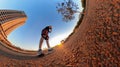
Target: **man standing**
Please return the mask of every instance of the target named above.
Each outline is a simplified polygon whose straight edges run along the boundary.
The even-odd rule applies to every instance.
[[[39,45],[38,56],[41,56],[45,54],[43,53],[41,48],[42,48],[43,39],[44,40],[46,40],[46,43],[48,48],[48,52],[51,52],[53,49],[50,47],[49,42],[49,38],[48,33],[51,33],[52,29],[52,26],[47,26],[42,30],[41,35],[41,37]]]

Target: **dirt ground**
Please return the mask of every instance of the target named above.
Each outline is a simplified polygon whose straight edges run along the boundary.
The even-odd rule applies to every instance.
[[[0,51],[0,67],[120,67],[120,0],[86,0],[87,2],[87,6],[85,11],[85,15],[83,20],[81,24],[75,33],[63,44],[54,48],[54,52],[53,53],[40,58],[33,56],[22,56],[6,54],[5,56],[3,51]]]

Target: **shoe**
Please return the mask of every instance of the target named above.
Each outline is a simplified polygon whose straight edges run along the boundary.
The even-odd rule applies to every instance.
[[[43,56],[44,54],[44,52],[43,54],[41,49],[39,49],[38,52],[38,56]]]
[[[42,53],[37,56],[40,57],[44,56],[44,53]]]
[[[53,48],[48,48],[48,53],[51,53],[53,50]]]

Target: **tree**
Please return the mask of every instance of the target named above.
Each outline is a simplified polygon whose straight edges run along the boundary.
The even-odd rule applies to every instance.
[[[75,3],[71,0],[64,0],[64,2],[58,3],[56,7],[59,14],[60,13],[63,17],[63,21],[67,21],[66,22],[73,20],[75,18],[74,14],[78,12],[77,9],[79,9],[77,4]]]

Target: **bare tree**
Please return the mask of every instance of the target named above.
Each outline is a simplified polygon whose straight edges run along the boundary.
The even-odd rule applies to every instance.
[[[60,13],[63,17],[63,21],[67,21],[66,22],[70,21],[75,18],[74,14],[78,12],[77,9],[79,9],[77,4],[75,3],[71,0],[64,0],[64,2],[58,3],[56,7],[59,14]]]

